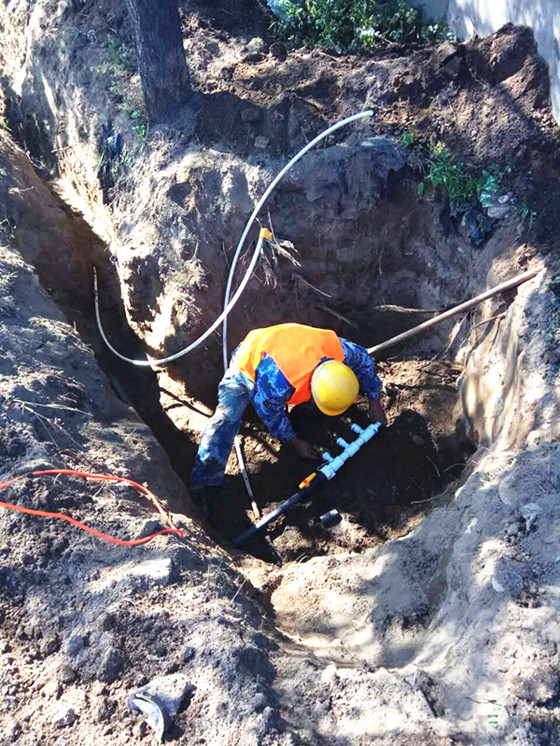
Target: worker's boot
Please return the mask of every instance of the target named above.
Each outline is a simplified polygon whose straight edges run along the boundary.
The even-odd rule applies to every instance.
[[[223,493],[223,486],[196,485],[190,488],[190,493],[198,513],[200,519],[212,522],[216,515],[216,508],[222,499]]]
[[[209,513],[207,497],[207,487],[204,485],[196,485],[190,488],[190,494],[196,509],[199,518],[204,521],[209,519]]]

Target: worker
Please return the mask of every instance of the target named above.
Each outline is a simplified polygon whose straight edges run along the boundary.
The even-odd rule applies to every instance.
[[[225,468],[246,407],[251,402],[271,434],[282,442],[290,444],[302,459],[319,458],[318,450],[310,443],[296,436],[287,414],[287,406],[311,402],[324,414],[332,416],[340,415],[356,401],[361,388],[369,400],[369,412],[372,419],[387,424],[380,400],[382,385],[376,373],[375,365],[365,349],[336,335],[335,331],[292,323],[252,330],[235,351],[228,369],[219,385],[217,409],[207,424],[203,433],[191,477],[191,490],[201,493],[205,487],[220,487],[223,482]]]

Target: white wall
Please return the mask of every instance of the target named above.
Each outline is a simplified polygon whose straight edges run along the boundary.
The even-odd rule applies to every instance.
[[[548,62],[550,72],[552,108],[556,119],[560,124],[560,0],[411,0],[412,4],[422,8],[426,16],[435,19],[443,18],[451,29],[462,40],[476,33],[482,36],[492,33],[508,22],[533,27],[540,55]]]

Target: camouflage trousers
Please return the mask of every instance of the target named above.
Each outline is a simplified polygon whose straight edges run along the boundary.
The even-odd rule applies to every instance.
[[[247,406],[252,400],[254,387],[254,383],[239,371],[235,365],[230,365],[218,388],[218,406],[204,429],[201,439],[194,468],[191,473],[191,486],[222,486],[225,470],[235,438],[239,431],[243,414]]]

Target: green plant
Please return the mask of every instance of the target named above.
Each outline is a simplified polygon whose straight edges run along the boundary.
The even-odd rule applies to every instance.
[[[132,130],[135,134],[139,142],[143,145],[147,145],[147,125],[143,122],[138,122],[132,125]]]
[[[111,35],[108,39],[107,47],[109,64],[114,68],[116,68],[124,72],[133,73],[135,68],[134,63],[134,53],[132,48],[123,43],[119,43],[118,39]]]
[[[349,51],[359,51],[376,44],[423,42],[447,36],[447,30],[442,23],[423,25],[420,12],[415,8],[410,7],[407,0],[304,0],[280,0],[279,7],[280,17],[275,24],[280,34],[291,44],[297,46],[336,46]]]
[[[403,145],[404,146],[408,148],[412,147],[415,142],[415,136],[414,132],[408,131],[409,132],[405,132],[402,136],[401,141]]]
[[[552,310],[549,316],[548,324],[548,328],[546,336],[547,341],[556,351],[560,344],[560,305],[556,305]]]
[[[111,78],[109,90],[115,99],[115,104],[133,123],[131,128],[141,145],[147,146],[147,128],[144,110],[144,102],[140,78],[135,69],[135,57],[132,48],[121,42],[114,36],[109,36],[107,42],[107,61],[91,69],[99,74],[109,74]]]
[[[113,81],[110,87],[110,91],[112,95],[118,98],[123,98],[125,94],[124,82],[120,79]]]
[[[482,175],[477,181],[477,194],[483,208],[490,207],[494,204],[494,199],[500,190],[500,184],[503,177],[504,173],[510,174],[512,169],[508,166],[503,174],[497,166],[493,165],[487,169],[483,170]]]
[[[479,245],[484,240],[484,236],[492,230],[493,220],[485,210],[501,206],[502,201],[499,197],[504,176],[513,172],[509,166],[502,171],[495,163],[477,172],[460,159],[454,159],[445,144],[432,140],[426,145],[416,142],[414,133],[408,132],[402,136],[402,144],[408,147],[414,146],[414,155],[420,167],[426,174],[418,187],[418,195],[434,196],[441,192],[448,197],[451,215],[456,216],[462,215],[462,225],[468,225],[473,245]],[[522,220],[528,219],[529,227],[533,225],[538,213],[524,204],[516,204],[510,195],[504,200],[505,204],[515,207]]]
[[[125,170],[129,171],[132,167],[134,162],[134,158],[132,154],[127,150],[123,150],[121,157],[121,162]]]
[[[548,289],[553,292],[554,298],[549,316],[547,339],[548,342],[556,351],[560,344],[560,274],[556,274],[549,282]]]
[[[486,169],[478,176],[473,174],[463,161],[453,159],[447,147],[441,141],[431,144],[428,157],[428,173],[424,180],[419,184],[418,191],[419,197],[423,194],[433,196],[440,190],[444,190],[448,196],[452,207],[461,212],[475,199],[480,199],[483,207],[488,206],[485,202],[485,195],[494,195],[498,193],[503,174],[497,166],[493,165]]]
[[[517,213],[520,215],[522,223],[528,218],[529,229],[532,227],[537,216],[537,212],[535,210],[531,210],[526,204],[522,203],[516,206]]]
[[[130,118],[134,122],[131,127],[132,129],[141,145],[147,145],[147,124],[142,110],[129,108],[130,102],[125,98],[125,110]]]
[[[106,160],[106,151],[102,151],[97,153],[96,160],[96,172],[100,171],[104,165]]]

